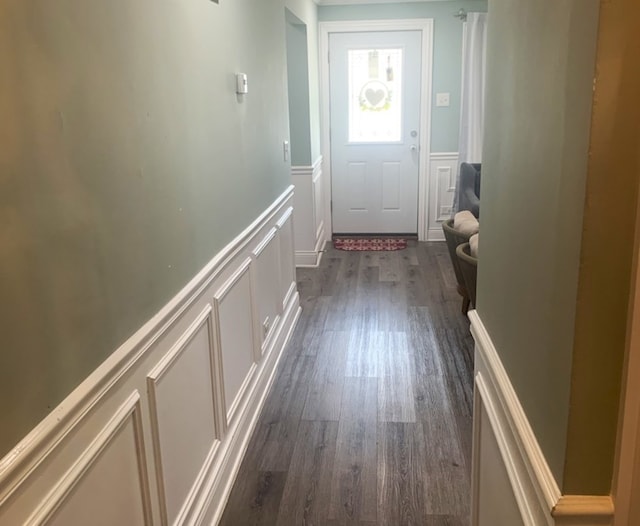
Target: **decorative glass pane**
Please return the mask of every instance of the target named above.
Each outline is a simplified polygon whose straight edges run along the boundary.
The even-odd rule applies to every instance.
[[[356,49],[348,51],[349,105],[349,142],[397,142],[401,140],[402,82],[402,48],[396,49]]]

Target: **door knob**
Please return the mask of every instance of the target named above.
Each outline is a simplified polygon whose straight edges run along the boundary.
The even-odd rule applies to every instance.
[[[413,151],[417,151],[418,149],[418,147],[414,144],[410,146],[410,150]]]

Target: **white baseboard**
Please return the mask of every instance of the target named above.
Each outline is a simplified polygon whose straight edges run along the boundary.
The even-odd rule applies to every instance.
[[[431,229],[431,227],[428,231],[427,241],[445,241],[444,233],[442,229],[443,228],[435,228]]]
[[[512,518],[514,524],[522,522],[525,526],[560,525],[611,525],[613,520],[613,503],[610,496],[585,496],[563,495],[549,467],[511,382],[489,335],[476,311],[470,311],[471,331],[475,340],[475,378],[472,492],[472,526],[493,526],[487,517],[495,517],[494,511],[497,505],[509,513],[517,509],[518,519]],[[492,485],[498,488],[511,487],[512,495],[505,495],[503,490],[499,491],[503,496],[499,502],[493,499]],[[500,453],[501,465],[496,465],[497,460],[488,453],[496,444]]]
[[[326,242],[324,239],[324,230],[322,230],[317,240],[317,245],[313,251],[296,251],[295,255],[296,267],[319,267],[324,251],[324,247]]]
[[[267,210],[199,272],[179,293],[102,364],[0,462],[0,524],[91,524],[91,517],[100,516],[104,524],[214,524],[220,518],[254,426],[274,375],[275,369],[300,312],[299,298],[295,285],[292,214],[293,187],[289,187]]]
[[[313,252],[297,251],[295,255],[296,261],[296,267],[303,268],[313,268],[318,267],[321,261],[322,256],[322,252]]]

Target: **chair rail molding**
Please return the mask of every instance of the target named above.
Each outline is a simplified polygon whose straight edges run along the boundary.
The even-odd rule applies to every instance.
[[[299,296],[296,288],[293,246],[293,186],[289,187],[250,225],[212,259],[177,295],[115,351],[0,461],[0,524],[89,524],[97,514],[110,524],[216,524],[221,516],[254,427],[276,371],[276,366],[300,314]]]
[[[558,526],[562,525],[601,526],[613,524],[613,502],[611,496],[589,495],[583,496],[562,494],[543,453],[496,349],[478,313],[474,310],[468,314],[475,343],[475,353],[472,484],[472,526],[491,526],[492,509],[512,510],[510,519],[513,524],[521,523],[527,526]],[[500,501],[496,500],[497,489],[507,487],[512,489],[511,495],[500,490]],[[491,451],[495,446],[500,451],[498,456],[491,456]]]
[[[324,245],[327,240],[326,235],[324,211],[325,207],[325,188],[323,164],[323,157],[319,156],[312,166],[292,166],[291,170],[293,183],[296,189],[294,213],[295,248],[295,259],[297,267],[316,267],[320,264]]]

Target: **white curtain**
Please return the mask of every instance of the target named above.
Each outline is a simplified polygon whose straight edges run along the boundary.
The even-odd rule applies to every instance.
[[[481,163],[482,158],[486,64],[487,14],[469,12],[463,28],[462,74],[461,107],[459,143],[459,158],[455,197],[453,211],[457,211],[459,207],[459,195],[460,163]]]

